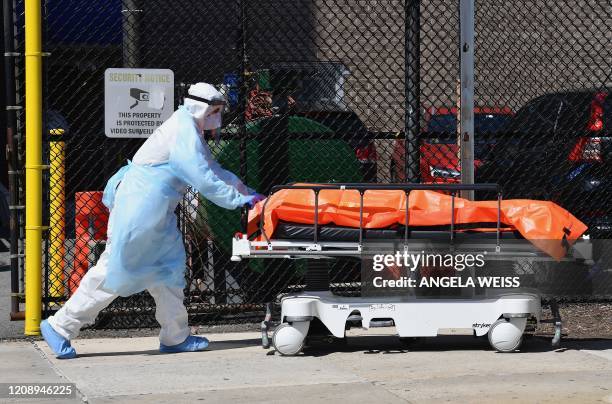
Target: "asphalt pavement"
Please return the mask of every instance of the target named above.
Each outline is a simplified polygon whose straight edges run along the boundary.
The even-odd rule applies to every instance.
[[[0,343],[0,382],[22,383],[47,381],[76,383],[78,394],[76,398],[60,401],[34,399],[9,402],[83,402],[100,403],[181,402],[244,403],[274,402],[311,403],[348,402],[383,403],[428,402],[535,402],[574,403],[595,402],[612,403],[612,340],[565,340],[563,349],[553,350],[548,340],[537,338],[530,339],[519,353],[502,354],[492,351],[485,340],[468,337],[443,337],[423,341],[408,348],[392,335],[384,335],[378,330],[351,332],[347,344],[319,344],[307,349],[300,356],[284,357],[261,347],[258,332],[209,334],[212,343],[209,351],[166,355],[158,352],[158,341],[156,337],[80,339],[73,342],[79,356],[72,360],[56,360],[44,342],[26,340]]]

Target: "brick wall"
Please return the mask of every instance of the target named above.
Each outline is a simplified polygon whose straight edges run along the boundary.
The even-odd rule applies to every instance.
[[[402,130],[404,118],[404,0],[261,0],[246,2],[248,60],[253,68],[261,68],[280,61],[341,61],[350,69],[345,90],[347,103],[374,130]],[[514,111],[531,98],[547,92],[572,88],[588,88],[610,85],[610,68],[612,61],[612,5],[606,0],[579,0],[571,3],[552,0],[526,1],[484,0],[476,1],[476,103],[485,106],[510,106]],[[179,70],[177,76],[194,77],[215,81],[221,80],[222,73],[238,69],[239,61],[237,50],[238,9],[234,2],[215,1],[198,3],[193,7],[169,7],[165,14],[152,9],[146,24],[157,35],[149,36],[152,64]],[[458,1],[438,0],[421,0],[421,96],[423,107],[455,105],[459,71],[458,32]],[[167,25],[162,33],[158,29],[173,13],[184,23]],[[160,42],[160,36],[166,35],[176,40]],[[177,56],[183,58],[183,63],[176,63]]]

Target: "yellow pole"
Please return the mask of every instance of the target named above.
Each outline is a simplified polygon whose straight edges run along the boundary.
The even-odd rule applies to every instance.
[[[64,129],[51,129],[50,156],[50,204],[49,208],[50,226],[49,236],[50,240],[50,249],[49,253],[50,257],[50,272],[49,293],[50,297],[63,297],[65,292],[64,281],[65,231],[65,159],[64,142],[61,137],[64,133]]]
[[[25,291],[26,295],[25,312],[25,335],[39,335],[42,306],[42,171],[42,93],[41,4],[40,0],[25,0],[25,86],[26,132],[25,185],[26,191],[25,256]]]

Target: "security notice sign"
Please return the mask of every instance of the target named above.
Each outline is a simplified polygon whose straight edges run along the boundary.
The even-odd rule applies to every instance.
[[[148,138],[156,128],[160,126],[174,111],[174,79],[173,72],[168,69],[148,69],[110,68],[105,70],[105,133],[107,137],[118,138]]]

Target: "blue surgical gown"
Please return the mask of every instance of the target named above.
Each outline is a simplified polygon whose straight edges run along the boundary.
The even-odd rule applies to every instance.
[[[239,192],[239,188],[246,189],[235,175],[221,168],[213,158],[208,147],[201,139],[194,121],[189,112],[181,107],[176,111],[178,122],[178,132],[175,143],[171,148],[169,160],[161,164],[143,166],[131,163],[119,170],[108,182],[104,191],[103,203],[111,210],[109,221],[109,255],[107,275],[103,288],[119,296],[127,296],[155,286],[184,287],[185,279],[186,254],[181,234],[178,229],[175,211],[189,185],[217,205],[232,210],[247,203],[252,197]]]

